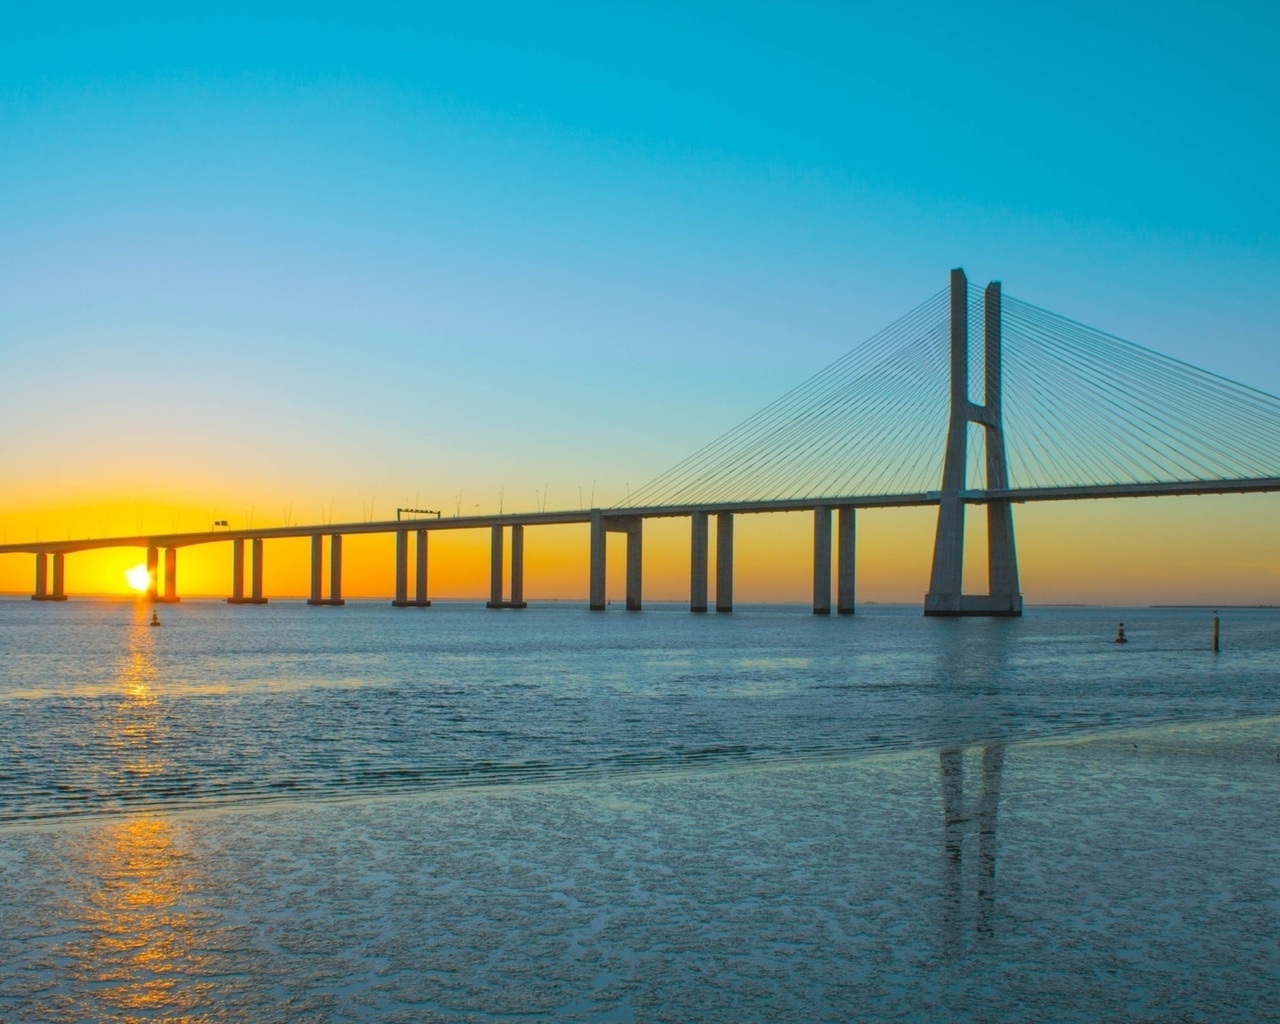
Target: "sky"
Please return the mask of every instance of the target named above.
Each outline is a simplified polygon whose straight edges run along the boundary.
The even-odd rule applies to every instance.
[[[1280,142],[1277,8],[1263,3],[878,4],[122,4],[8,4],[0,14],[0,531],[5,539],[203,528],[215,517],[241,525],[391,517],[398,505],[467,512],[610,505],[943,288],[953,265],[1018,297],[1275,394],[1280,392]],[[1268,536],[1277,498],[1244,496],[1018,509],[1024,592],[1029,600],[1280,602],[1280,547]],[[916,601],[926,588],[933,527],[929,514],[868,513],[859,536],[859,593],[864,599]],[[808,518],[782,515],[743,526],[741,599],[805,599]],[[586,593],[586,531],[528,536],[528,596],[578,598]],[[687,523],[646,538],[646,594],[679,598],[688,585]],[[488,573],[480,534],[433,554],[433,589],[442,596],[480,596]],[[225,593],[231,558],[221,547],[184,554],[180,586],[188,593]],[[69,560],[72,591],[121,591],[129,551]],[[349,594],[386,594],[391,580],[390,545],[370,540],[367,558],[347,557]],[[287,594],[305,590],[305,553],[268,545],[267,585]],[[0,591],[29,592],[30,556],[0,556]]]

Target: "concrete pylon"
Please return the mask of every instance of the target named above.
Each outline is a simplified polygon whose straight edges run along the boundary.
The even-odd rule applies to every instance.
[[[831,541],[832,511],[829,506],[819,506],[814,509],[814,556],[813,579],[813,614],[818,615],[829,615],[831,610]]]
[[[855,610],[855,566],[856,510],[852,507],[844,506],[839,509],[837,519],[837,613],[841,615],[853,615]]]
[[[426,608],[432,606],[427,594],[428,530],[416,530],[415,595],[411,600],[408,596],[408,564],[409,530],[397,531],[396,540],[396,595],[392,602],[393,607],[405,607]]]
[[[626,599],[625,606],[628,611],[640,611],[642,607],[642,562],[643,517],[634,516],[606,516],[601,509],[593,509],[591,513],[589,606],[591,610],[605,610],[609,603],[606,598],[606,580],[607,534],[611,532],[627,534],[626,566]]]
[[[704,512],[693,512],[691,516],[691,563],[690,612],[703,613],[707,612],[708,584],[708,514]]]
[[[342,534],[335,533],[330,536],[330,596],[326,603],[331,606],[342,606],[345,602],[342,596]]]
[[[149,602],[156,603],[158,596],[158,571],[159,559],[158,548],[154,546],[148,546],[146,554],[146,564],[148,576],[147,598]]]
[[[251,596],[250,601],[256,604],[265,604],[266,600],[263,595],[264,543],[262,538],[252,538]]]
[[[528,606],[523,593],[524,574],[523,570],[524,556],[524,527],[520,524],[512,524],[511,529],[510,568],[510,599],[504,599],[503,592],[505,558],[504,553],[504,526],[495,524],[491,529],[491,594],[485,606],[491,609],[524,609]]]
[[[244,540],[236,537],[233,541],[232,594],[227,603],[239,604],[244,602]]]
[[[1022,613],[1011,507],[1008,501],[986,502],[988,522],[988,595],[966,595],[962,594],[967,435],[969,422],[979,423],[986,431],[986,490],[1001,490],[1009,487],[1002,425],[1001,370],[1001,317],[1000,284],[994,281],[986,288],[984,306],[984,404],[978,405],[968,398],[968,282],[962,268],[951,271],[951,305],[950,416],[930,588],[924,603],[925,616],[1018,616]]]
[[[164,587],[163,594],[157,600],[161,603],[179,603],[181,599],[177,593],[176,579],[177,575],[177,548],[171,546],[164,549],[163,563],[164,569]]]
[[[733,514],[729,512],[716,513],[716,532],[717,536],[716,557],[716,588],[715,609],[717,613],[731,613],[733,608]]]
[[[35,591],[30,598],[34,601],[66,601],[64,585],[64,568],[65,556],[59,552],[52,553],[52,591],[48,587],[48,578],[50,555],[45,552],[37,552],[36,557]]]

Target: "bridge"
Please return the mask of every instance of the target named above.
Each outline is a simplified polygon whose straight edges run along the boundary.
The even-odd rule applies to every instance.
[[[194,544],[232,544],[232,604],[263,604],[264,542],[282,538],[311,538],[310,605],[342,605],[342,538],[362,534],[395,534],[395,607],[428,607],[428,537],[436,530],[487,529],[491,532],[490,608],[524,608],[523,554],[525,528],[557,524],[589,525],[589,608],[605,610],[606,534],[626,535],[626,609],[642,609],[643,525],[648,519],[678,517],[690,519],[690,611],[733,609],[733,525],[737,515],[803,510],[813,514],[813,612],[832,612],[833,528],[836,613],[854,613],[857,509],[937,506],[938,516],[931,575],[923,606],[925,616],[1019,616],[1022,610],[1012,506],[1024,502],[1280,491],[1280,399],[1002,294],[999,282],[979,290],[956,268],[947,287],[849,353],[610,508],[41,541],[1,545],[0,554],[35,555],[35,601],[65,601],[65,557],[94,548],[145,548],[152,602],[177,602],[177,552]],[[987,593],[963,594],[964,520],[970,507],[987,516]],[[714,605],[710,601],[709,529],[715,519]],[[327,592],[323,591],[326,542],[329,567]]]

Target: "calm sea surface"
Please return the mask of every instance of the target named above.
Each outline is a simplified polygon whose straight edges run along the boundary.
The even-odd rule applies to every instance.
[[[1222,609],[1222,653],[1211,653],[1211,609],[1031,608],[1021,620],[925,620],[917,607],[864,606],[853,619],[813,617],[805,608],[757,606],[719,617],[656,605],[639,614],[548,604],[516,612],[443,602],[426,611],[358,601],[337,610],[284,601],[254,608],[199,601],[161,608],[158,630],[141,603],[0,601],[0,1020],[1267,1020],[1280,997],[1280,611]],[[1111,643],[1121,619],[1131,643]]]

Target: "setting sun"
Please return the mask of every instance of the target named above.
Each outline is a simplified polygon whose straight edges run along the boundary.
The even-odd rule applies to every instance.
[[[139,592],[146,592],[150,583],[150,574],[145,564],[141,563],[125,571],[124,575],[130,587]]]

